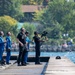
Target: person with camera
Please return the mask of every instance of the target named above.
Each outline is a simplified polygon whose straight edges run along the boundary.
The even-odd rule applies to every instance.
[[[11,37],[11,32],[7,32],[6,41],[6,54],[7,52],[6,59],[6,64],[8,64],[8,65],[12,63],[9,63],[11,55],[11,50],[12,46],[11,48],[12,44]]]
[[[35,64],[41,64],[40,61],[40,42],[45,42],[42,40],[41,39],[39,36],[37,30],[36,32],[35,30],[33,39],[35,43],[35,53],[36,51],[35,60]]]
[[[3,57],[2,58],[4,50],[4,45],[6,42],[5,40],[4,42],[3,35],[4,37],[4,32],[2,31],[0,31],[0,65],[3,65],[2,61]]]
[[[25,31],[26,33],[25,28],[21,28],[19,34],[17,36],[17,40],[19,44],[19,55],[17,61],[18,66],[24,65],[25,67],[26,65],[24,62],[24,57],[26,50],[26,38]],[[20,65],[20,63],[21,63],[21,64]]]

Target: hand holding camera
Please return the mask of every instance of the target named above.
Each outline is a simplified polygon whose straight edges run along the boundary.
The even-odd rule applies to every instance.
[[[47,41],[48,41],[47,34],[49,33],[45,31],[44,30],[41,36],[41,37],[44,42]]]

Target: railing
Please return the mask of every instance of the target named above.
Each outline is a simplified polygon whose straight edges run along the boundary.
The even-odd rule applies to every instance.
[[[75,45],[71,45],[73,46],[69,45],[66,47],[61,45],[55,46],[57,45],[41,45],[40,50],[43,52],[60,52],[71,51],[75,51]],[[12,51],[18,51],[19,49],[18,45],[14,46],[12,46]],[[35,51],[35,46],[34,45],[30,45],[30,51]]]

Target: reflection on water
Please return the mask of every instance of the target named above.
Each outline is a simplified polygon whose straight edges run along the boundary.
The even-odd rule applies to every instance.
[[[75,63],[75,52],[41,52],[41,55],[39,56],[45,56],[43,57],[48,56],[46,57],[54,56],[52,57],[57,56],[65,56],[71,60],[71,61]],[[35,56],[35,52],[29,52],[29,56]],[[12,52],[11,55],[16,54],[18,54],[18,52]],[[6,54],[5,52],[4,54]]]

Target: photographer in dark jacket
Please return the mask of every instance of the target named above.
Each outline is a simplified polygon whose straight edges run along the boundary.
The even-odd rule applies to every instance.
[[[39,39],[41,38],[38,36],[38,31],[37,33],[35,30],[33,39],[35,43],[36,56],[35,57],[35,64],[40,64],[40,42],[45,42]]]
[[[26,29],[22,28],[21,27],[20,32],[17,36],[17,40],[19,44],[19,55],[17,61],[19,67],[21,62],[21,65],[25,65],[26,66],[25,62],[24,64],[24,60],[25,50],[26,42],[25,37],[26,39],[25,30]]]

